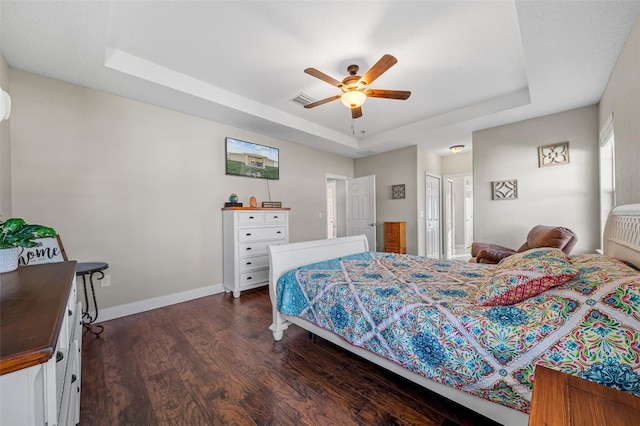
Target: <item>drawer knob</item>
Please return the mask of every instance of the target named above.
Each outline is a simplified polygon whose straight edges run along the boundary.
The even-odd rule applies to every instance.
[[[254,216],[249,216],[249,219],[254,219]]]
[[[250,262],[246,262],[246,265],[250,265],[253,263],[249,261]]]
[[[68,316],[72,316],[73,315],[73,311],[69,309],[68,312]]]
[[[72,374],[71,380],[71,384],[72,383],[76,382],[77,378],[78,377],[74,374]]]
[[[60,351],[59,350],[56,354],[56,362],[59,362],[63,360],[64,358],[64,354]]]
[[[247,251],[251,250],[251,247],[247,247],[246,249]]]
[[[277,234],[281,234],[282,232],[281,231],[277,231]]]
[[[249,233],[244,234],[247,236],[251,236],[253,234]]]
[[[253,278],[250,276],[245,279],[250,280]]]
[[[276,215],[272,217],[275,219],[278,219],[278,216]]]

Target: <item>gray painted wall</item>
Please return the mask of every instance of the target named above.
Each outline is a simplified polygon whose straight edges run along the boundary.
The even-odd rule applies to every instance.
[[[354,177],[376,175],[376,219],[377,229],[376,238],[379,252],[384,250],[384,221],[406,221],[406,240],[408,253],[417,254],[417,223],[415,214],[417,203],[416,157],[417,147],[413,146],[354,160]],[[405,199],[391,199],[391,185],[405,184]]]
[[[266,180],[225,175],[225,135],[280,148],[280,180],[270,182],[271,197],[290,209],[290,238],[291,242],[326,238],[325,177],[327,173],[345,176],[353,176],[352,159],[267,137],[188,115],[24,72],[10,69],[14,111],[11,119],[13,184],[13,213],[33,222],[52,226],[60,233],[69,258],[83,261],[100,260],[110,263],[111,287],[96,287],[101,307],[109,307],[222,283],[222,221],[221,208],[234,191],[247,206],[250,196],[256,196],[259,203],[267,198]]]
[[[12,216],[11,189],[11,146],[10,123],[10,119],[0,122],[0,219],[5,220]],[[9,69],[2,53],[0,51],[0,87],[11,95],[11,91],[9,87]]]
[[[425,225],[424,221],[425,199],[425,174],[429,173],[437,176],[441,175],[440,157],[434,153],[422,147],[413,146],[354,160],[354,169],[355,177],[371,175],[376,175],[377,238],[379,251],[384,249],[383,227],[384,221],[406,221],[406,232],[407,254],[425,255]],[[391,186],[396,184],[405,184],[406,199],[391,199]]]
[[[598,151],[598,107],[595,105],[476,132],[473,135],[474,193],[474,241],[492,242],[516,249],[525,241],[528,231],[537,224],[564,226],[570,228],[578,235],[579,241],[573,253],[593,252],[600,245],[599,230]],[[538,167],[538,146],[570,141],[570,164]],[[518,179],[518,199],[494,201],[491,196],[491,181]]]
[[[640,15],[636,20],[635,24],[611,74],[610,79],[600,102],[599,123],[603,125],[612,112],[614,116],[616,181],[616,204],[640,203],[640,137]]]

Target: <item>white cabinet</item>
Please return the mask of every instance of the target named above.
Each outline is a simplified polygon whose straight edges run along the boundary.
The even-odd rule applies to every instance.
[[[226,292],[232,292],[235,298],[239,298],[242,291],[269,284],[269,261],[266,246],[289,243],[289,209],[233,208],[223,208],[224,280],[223,285]]]
[[[0,278],[2,285],[1,291],[2,309],[9,313],[2,317],[3,334],[0,383],[0,425],[64,426],[78,424],[80,411],[81,357],[82,336],[81,305],[76,299],[75,262],[60,263],[20,267],[17,271],[3,274]],[[20,294],[29,300],[28,306],[21,306],[16,294]],[[55,297],[45,294],[52,291]]]

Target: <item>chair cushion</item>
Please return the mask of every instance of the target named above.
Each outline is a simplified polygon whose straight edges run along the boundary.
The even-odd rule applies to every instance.
[[[480,285],[476,298],[477,303],[484,306],[510,305],[537,295],[555,286],[565,283],[579,274],[579,270],[573,267],[570,259],[562,250],[554,248],[540,248],[512,255],[500,261],[496,267],[493,274],[484,282]]]
[[[522,252],[527,250],[544,247],[558,248],[569,254],[577,242],[577,237],[569,228],[541,225],[537,225],[528,233],[526,242],[519,248],[518,252]]]

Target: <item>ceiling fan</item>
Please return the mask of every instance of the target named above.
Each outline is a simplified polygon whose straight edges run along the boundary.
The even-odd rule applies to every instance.
[[[311,108],[336,100],[340,98],[345,106],[351,109],[352,116],[353,120],[362,116],[362,110],[361,106],[367,97],[406,100],[411,95],[411,91],[406,91],[375,89],[369,89],[366,87],[370,84],[391,67],[397,63],[397,59],[390,54],[386,54],[377,62],[362,76],[357,75],[359,68],[357,65],[349,65],[347,69],[349,76],[345,77],[341,82],[314,68],[306,68],[304,72],[319,79],[339,88],[343,93],[314,102],[304,106],[306,108]]]

